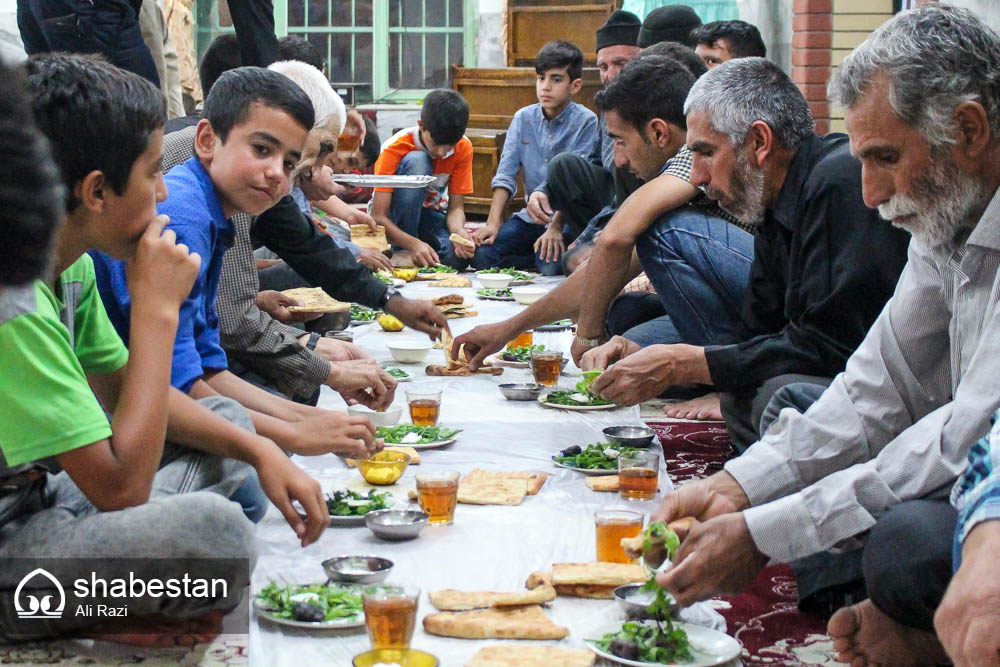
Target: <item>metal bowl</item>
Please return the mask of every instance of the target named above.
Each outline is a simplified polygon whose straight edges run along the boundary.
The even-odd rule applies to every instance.
[[[629,447],[647,448],[651,446],[655,433],[652,428],[641,426],[612,426],[601,430],[608,442]]]
[[[627,618],[633,618],[637,619],[650,617],[646,611],[649,605],[656,599],[653,592],[641,590],[644,585],[643,583],[631,583],[614,588],[613,595],[615,600],[624,612]],[[671,611],[676,610],[679,606],[671,599]]]
[[[391,509],[369,512],[365,518],[365,525],[378,537],[386,540],[399,541],[416,538],[428,523],[429,515],[419,510]]]
[[[370,584],[383,581],[388,575],[394,564],[389,560],[381,557],[370,555],[341,555],[333,557],[322,562],[322,566],[328,578],[333,581],[337,581]]]
[[[542,385],[531,383],[507,383],[499,385],[499,389],[504,397],[509,400],[519,400],[523,401],[536,400],[540,394],[544,387]]]
[[[347,328],[351,321],[350,309],[338,312],[331,312],[325,313],[318,318],[309,322],[309,330],[318,332],[341,331]]]

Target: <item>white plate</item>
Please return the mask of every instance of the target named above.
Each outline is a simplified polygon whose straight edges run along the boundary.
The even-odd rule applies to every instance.
[[[446,446],[456,442],[456,438],[444,439],[446,440],[435,441],[428,443],[396,443],[385,441],[386,446],[387,445],[410,447],[417,450],[434,448]]]
[[[509,361],[502,359],[499,353],[490,355],[486,360],[489,365],[498,366],[502,366],[514,368],[530,368],[530,362],[525,362]]]
[[[687,633],[694,655],[694,661],[670,663],[674,666],[693,667],[704,667],[724,664],[738,657],[741,652],[741,645],[736,639],[724,633],[705,627],[691,624],[675,622],[674,626],[682,629]],[[588,647],[600,656],[616,663],[633,667],[669,667],[665,664],[642,662],[621,658],[603,650],[588,639]],[[615,632],[621,629],[621,621],[601,628],[590,634],[602,638],[604,634]]]
[[[477,298],[485,300],[503,301],[512,302],[516,300],[511,296],[492,296],[479,294],[477,290]]]
[[[408,376],[404,378],[400,378],[393,376],[397,383],[402,382],[410,382],[413,378],[413,372],[408,372]],[[389,368],[395,368],[404,372],[407,372],[405,369],[401,369],[398,365],[385,363],[381,366],[383,369],[388,371]]]
[[[608,405],[565,405],[549,403],[545,400],[548,394],[539,395],[538,402],[540,403],[545,407],[574,411],[586,411],[605,410],[616,409],[624,406],[620,406],[613,403]]]
[[[538,275],[530,272],[524,271],[520,272],[528,276],[528,278],[523,280],[513,280],[508,283],[508,288],[513,287],[527,285],[532,283],[534,279],[538,277]],[[476,274],[482,273],[486,273],[489,271],[484,270],[480,271],[477,271]]]
[[[316,630],[330,630],[363,627],[365,623],[363,610],[357,616],[347,619],[337,619],[332,621],[318,622],[309,622],[280,618],[267,608],[258,598],[254,597],[253,606],[257,615],[273,623],[289,627]],[[360,586],[358,589],[360,595]]]
[[[353,174],[333,174],[331,177],[334,182],[361,187],[385,187],[418,188],[426,187],[435,180],[435,176],[425,175],[375,175]]]
[[[365,525],[365,519],[366,515],[329,515],[329,523],[330,527],[356,527]],[[306,519],[306,514],[299,501],[293,501],[293,507],[302,519]],[[395,496],[392,496],[391,502],[386,509],[392,509],[396,507],[397,503]]]
[[[572,470],[580,473],[586,476],[597,476],[616,475],[620,472],[616,469],[605,470],[603,469],[590,469],[580,468],[574,465],[570,465],[556,461],[555,459],[555,455],[552,455],[552,462],[555,466]]]
[[[561,324],[553,323],[536,327],[535,326],[534,331],[559,331],[569,329],[574,326],[571,320],[565,324]]]

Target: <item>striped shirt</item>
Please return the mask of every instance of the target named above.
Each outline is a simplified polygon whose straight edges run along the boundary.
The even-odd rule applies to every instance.
[[[805,414],[785,409],[763,438],[740,457],[727,463],[725,468],[739,482],[751,502],[743,517],[759,550],[771,557],[785,562],[822,551],[871,528],[882,513],[904,500],[918,498],[952,483],[965,469],[969,449],[991,429],[991,418],[1000,406],[1000,251],[1000,193],[999,189],[974,229],[951,250],[932,251],[915,240],[910,243],[908,261],[894,293],[863,342],[830,387]]]

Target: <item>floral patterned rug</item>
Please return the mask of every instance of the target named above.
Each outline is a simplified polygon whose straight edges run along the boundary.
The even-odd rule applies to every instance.
[[[826,618],[801,613],[796,606],[796,582],[792,571],[787,565],[776,565],[764,569],[747,591],[739,595],[721,597],[712,603],[727,620],[729,633],[743,644],[742,661],[746,666],[771,665],[811,665],[834,664],[831,639],[825,634]],[[725,424],[721,422],[698,422],[652,419],[646,421],[657,433],[663,448],[666,468],[675,484],[707,476],[722,469],[723,465],[733,454]]]

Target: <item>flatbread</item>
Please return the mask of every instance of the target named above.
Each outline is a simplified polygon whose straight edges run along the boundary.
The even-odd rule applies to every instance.
[[[446,319],[456,319],[460,318],[477,316],[479,312],[471,310],[463,310],[459,311],[452,311],[443,313]]]
[[[409,465],[416,465],[420,463],[420,455],[415,448],[404,446],[385,446],[383,451],[394,451],[408,454],[410,458]],[[347,458],[345,461],[348,467],[352,468],[357,466],[357,459]]]
[[[432,605],[441,611],[459,611],[483,608],[515,606],[520,606],[530,604],[540,604],[554,600],[556,596],[555,588],[542,586],[531,590],[509,593],[487,592],[465,592],[454,589],[447,589],[439,591],[428,591],[428,598]]]
[[[529,472],[492,472],[481,469],[474,469],[462,479],[469,483],[484,483],[493,480],[502,479],[525,480],[527,483],[526,495],[536,495],[547,479],[547,474],[543,473]]]
[[[645,582],[647,578],[646,570],[642,565],[627,563],[589,562],[581,563],[553,563],[552,583],[557,586],[565,584],[576,585],[609,586],[615,587],[629,583]]]
[[[585,483],[591,490],[599,492],[617,492],[619,489],[619,475],[607,475],[605,476],[593,476],[585,478]]]
[[[531,639],[538,640],[563,639],[569,635],[569,630],[554,623],[537,604],[522,607],[484,609],[465,612],[444,612],[429,614],[423,620],[424,628],[428,633],[441,636],[471,639]]]
[[[301,305],[286,307],[291,312],[309,312],[324,313],[343,312],[350,309],[350,303],[339,301],[330,296],[320,287],[310,288],[303,287],[285,290],[283,294],[298,301]]]
[[[470,279],[466,277],[450,275],[449,276],[440,280],[429,282],[429,286],[436,287],[463,288],[472,288],[472,283]]]
[[[563,596],[576,597],[592,599],[613,599],[613,592],[618,585],[602,585],[567,583],[552,585],[553,572],[539,572],[531,573],[526,581],[525,586],[530,589],[553,587],[558,595]]]
[[[475,242],[471,240],[464,237],[457,233],[452,233],[449,237],[449,241],[459,245],[475,248],[476,246]]]
[[[552,575],[551,571],[538,571],[531,574],[526,581],[525,586],[529,589],[533,589],[542,586],[552,586]]]
[[[350,226],[350,241],[363,248],[372,249],[380,252],[389,249],[390,245],[387,240],[384,226],[378,225],[374,233],[367,224],[355,224]]]
[[[501,477],[475,478],[467,481],[468,476],[459,481],[458,498],[459,503],[483,505],[520,505],[527,494],[528,482],[523,479],[509,479]]]
[[[418,297],[422,300],[428,300],[439,306],[454,305],[458,305],[463,304],[464,300],[463,296],[459,294],[449,294],[444,296],[436,297],[430,296]],[[445,274],[435,274],[438,275],[447,275]]]
[[[482,647],[464,667],[593,667],[597,656],[589,650],[545,645],[504,644]]]
[[[459,370],[464,368],[468,369],[468,363],[464,349],[464,344],[459,347],[459,352],[457,358],[453,357],[452,352],[454,339],[449,329],[446,328],[442,330],[441,341],[448,370]]]

